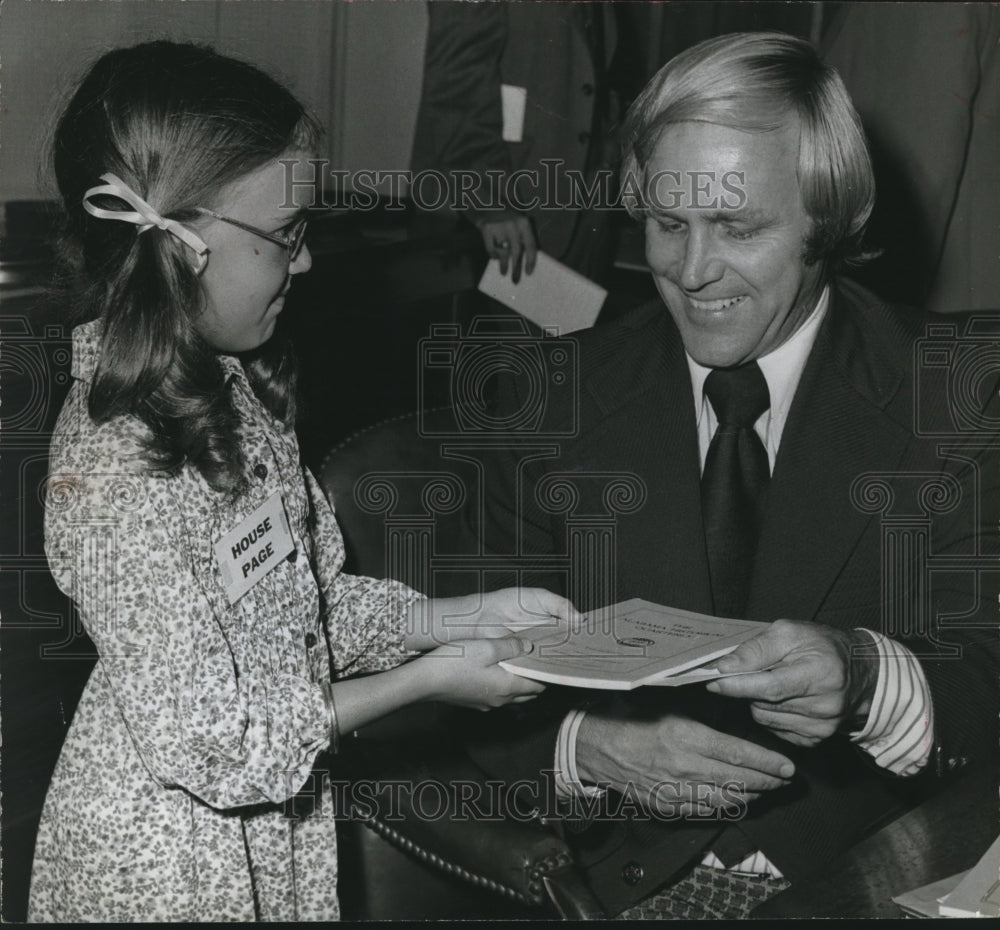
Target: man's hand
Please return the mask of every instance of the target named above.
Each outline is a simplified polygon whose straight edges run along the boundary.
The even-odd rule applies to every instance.
[[[871,648],[872,638],[862,631],[841,631],[826,625],[778,620],[764,633],[748,641],[716,663],[719,672],[728,674],[745,671],[751,673],[710,682],[706,689],[721,695],[751,700],[753,719],[779,736],[796,745],[813,746],[869,712],[877,680],[878,663]],[[853,655],[855,646],[867,647],[862,654]]]
[[[523,265],[525,273],[530,275],[534,270],[538,248],[532,227],[528,218],[517,214],[503,213],[487,219],[478,219],[476,224],[482,235],[485,248],[490,257],[499,260],[501,274],[506,275],[509,266],[512,270],[512,281],[516,284],[520,279],[523,257]]]
[[[589,709],[578,732],[576,747],[577,769],[583,781],[609,785],[620,792],[630,791],[643,805],[662,814],[704,814],[713,809],[751,801],[763,793],[787,785],[794,773],[794,764],[784,756],[744,740],[718,732],[685,716],[669,714],[651,719],[634,719],[620,702],[608,709]]]

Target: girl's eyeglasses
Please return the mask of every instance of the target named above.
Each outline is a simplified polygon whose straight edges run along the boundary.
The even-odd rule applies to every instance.
[[[300,217],[285,234],[267,232],[248,224],[219,214],[206,208],[197,207],[196,212],[207,215],[258,236],[287,249],[289,262],[294,262],[300,253],[303,245],[308,221],[307,217]]]

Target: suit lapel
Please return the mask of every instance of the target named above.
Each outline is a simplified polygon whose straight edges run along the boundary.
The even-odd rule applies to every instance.
[[[750,619],[814,619],[823,599],[872,516],[851,505],[850,490],[853,482],[867,472],[889,470],[899,462],[911,434],[885,411],[903,383],[902,366],[881,348],[857,301],[837,291],[802,376],[782,439],[768,495],[767,511],[758,550],[748,610]]]
[[[594,371],[585,386],[604,415],[598,427],[578,443],[581,461],[614,461],[617,467],[640,477],[647,501],[639,510],[619,519],[620,539],[618,546],[620,594],[638,596],[694,611],[711,612],[711,597],[700,505],[700,474],[692,389],[680,338],[665,307],[653,326],[642,327],[601,367]]]

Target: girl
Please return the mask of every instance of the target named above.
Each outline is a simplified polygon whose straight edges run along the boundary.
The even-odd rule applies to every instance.
[[[313,920],[337,918],[335,833],[328,777],[316,760],[346,733],[410,701],[443,700],[482,709],[533,696],[539,685],[501,670],[496,663],[529,647],[506,633],[549,615],[570,616],[569,604],[546,592],[509,590],[480,598],[430,602],[401,584],[343,575],[344,547],[330,507],[301,463],[294,433],[293,369],[286,345],[275,329],[292,276],[310,269],[304,216],[284,200],[282,160],[308,158],[317,150],[318,128],[289,93],[256,69],[197,46],[159,42],[108,53],[91,68],[57,125],[53,154],[70,239],[78,248],[81,325],[73,332],[73,386],[53,435],[46,505],[46,552],[58,585],[73,598],[100,655],[70,728],[46,802],[35,852],[29,918],[34,921]],[[474,639],[451,645],[444,615],[459,616]],[[435,649],[403,665],[409,650]],[[292,797],[314,798],[309,814]]]

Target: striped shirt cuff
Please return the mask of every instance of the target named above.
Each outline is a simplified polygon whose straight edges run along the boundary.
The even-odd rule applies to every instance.
[[[932,700],[929,687],[919,662],[906,647],[878,633],[865,629],[874,641],[879,659],[878,677],[870,711],[864,729],[850,733],[850,738],[880,766],[897,775],[912,776],[922,770],[930,758],[934,741]]]
[[[584,709],[576,709],[569,712],[564,719],[557,736],[554,769],[554,782],[557,796],[561,798],[571,798],[577,796],[595,796],[603,794],[603,790],[595,786],[584,785],[580,780],[576,764],[576,743],[578,731],[586,713]]]

